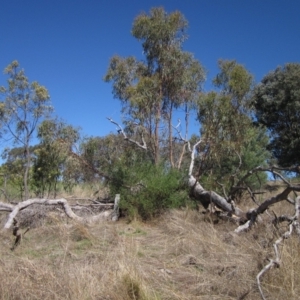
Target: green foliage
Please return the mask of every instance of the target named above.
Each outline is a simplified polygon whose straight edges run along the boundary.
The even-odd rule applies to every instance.
[[[143,163],[145,164],[137,164],[130,168],[117,167],[113,173],[113,179],[110,185],[111,194],[119,193],[123,196],[121,198],[120,207],[127,213],[130,218],[140,217],[144,220],[157,216],[165,210],[169,208],[177,208],[186,205],[188,200],[188,194],[185,185],[184,175],[177,170],[166,168],[166,166],[160,165],[156,166],[152,164]]]
[[[207,189],[211,189],[221,193],[225,190],[228,195],[231,191],[231,188],[250,170],[258,166],[265,166],[271,154],[266,149],[268,142],[268,138],[264,129],[252,127],[250,127],[244,132],[245,139],[238,152],[232,148],[224,149],[216,155],[209,156],[205,162],[205,168],[202,164],[201,175],[202,173],[201,181]],[[240,186],[248,186],[253,190],[260,189],[267,180],[267,173],[259,172],[247,178]],[[238,196],[241,194],[239,193],[232,196]]]
[[[62,163],[64,159],[61,156],[55,145],[48,144],[44,144],[39,147],[36,151],[36,157],[32,169],[32,181],[31,185],[36,194],[40,197],[44,197],[47,191],[49,197],[50,192],[54,192],[54,198],[57,191],[57,185],[59,178],[61,174],[60,169]]]
[[[78,142],[79,136],[79,130],[69,125],[62,121],[48,119],[41,123],[38,129],[38,138],[41,140],[35,152],[35,158],[33,162],[32,172],[33,174],[32,187],[37,195],[43,197],[46,191],[48,193],[53,192],[55,197],[57,190],[59,180],[63,181],[65,187],[70,190],[70,189],[76,182],[74,179],[78,174],[79,167],[77,162],[70,158],[70,152],[74,143]]]
[[[5,195],[6,195],[8,199],[22,199],[24,195],[25,188],[24,183],[24,169],[27,162],[26,159],[26,152],[24,147],[16,147],[11,149],[5,148],[2,154],[2,158],[4,162],[1,167],[1,175],[2,179],[1,182],[1,186]],[[31,160],[31,163],[34,158],[37,146],[29,147],[29,151]],[[29,186],[32,182],[32,171],[30,168],[29,173],[29,181],[28,179]]]
[[[269,147],[273,154],[278,159],[279,165],[287,167],[295,164],[300,165],[299,151],[300,147],[300,64],[294,63],[290,63],[282,67],[278,67],[263,78],[261,82],[254,91],[253,96],[253,103],[255,107],[257,121],[268,128],[270,134],[271,140]]]
[[[246,96],[250,91],[253,84],[253,76],[247,71],[243,65],[239,64],[234,60],[219,60],[218,64],[219,66],[220,72],[213,81],[216,87],[220,87],[224,94],[231,95],[232,102],[238,109],[241,105],[246,106],[246,100],[250,100]]]
[[[23,70],[19,68],[19,62],[14,61],[5,68],[4,72],[8,77],[7,83],[9,87],[1,87],[0,92],[4,95],[5,99],[1,104],[0,111],[2,129],[2,134],[8,134],[13,139],[14,143],[24,147],[26,160],[24,166],[23,173],[24,182],[25,198],[28,198],[28,189],[29,171],[31,162],[29,149],[31,140],[38,124],[42,118],[46,117],[52,110],[50,103],[50,97],[46,88],[35,81],[30,83]]]
[[[219,61],[220,72],[214,80],[214,84],[220,89],[220,92],[210,92],[200,97],[198,105],[199,109],[198,114],[198,119],[201,124],[202,139],[206,142],[197,149],[202,155],[201,159],[198,163],[199,173],[202,177],[202,181],[206,187],[220,191],[224,188],[229,192],[231,187],[250,170],[256,166],[265,164],[270,155],[266,149],[268,139],[265,130],[258,127],[253,126],[250,115],[249,94],[252,84],[252,77],[245,68],[234,61]],[[265,174],[260,174],[257,178],[251,177],[245,183],[249,185],[253,188],[257,188],[259,181],[263,182],[267,179]]]
[[[145,151],[126,141],[122,135],[110,134],[104,137],[92,137],[85,139],[83,143],[80,144],[81,157],[87,163],[89,167],[83,167],[82,171],[83,175],[83,180],[86,182],[92,182],[100,179],[95,176],[95,170],[99,171],[99,173],[110,174],[114,170],[116,165],[128,168],[131,168],[135,164],[150,161],[150,159]]]
[[[8,149],[4,150],[3,155],[2,153],[2,158],[5,159],[5,163],[1,166],[2,182],[2,186],[6,196],[10,198],[12,197],[22,199],[24,192],[24,177],[23,177],[25,161],[24,148],[19,146],[18,148]]]
[[[153,8],[148,15],[143,13],[135,18],[132,29],[132,33],[135,38],[142,42],[143,52],[145,56],[145,61],[138,61],[135,57],[122,58],[115,56],[111,59],[109,68],[104,79],[108,82],[112,82],[114,96],[122,101],[123,109],[126,119],[125,123],[127,127],[135,125],[135,132],[146,142],[153,161],[158,164],[162,157],[167,157],[171,166],[175,166],[173,155],[172,120],[174,111],[184,108],[186,112],[186,117],[201,88],[204,78],[204,70],[200,63],[189,53],[182,50],[182,45],[186,37],[185,31],[188,23],[180,12],[166,13],[163,8]]]

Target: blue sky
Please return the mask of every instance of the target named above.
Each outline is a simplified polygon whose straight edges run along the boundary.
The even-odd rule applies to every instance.
[[[265,75],[278,66],[290,62],[300,62],[300,1],[296,0],[163,0],[79,0],[1,0],[0,13],[0,69],[2,70],[13,60],[17,59],[31,81],[37,80],[49,90],[56,115],[74,126],[80,126],[84,134],[91,136],[102,136],[115,131],[115,126],[106,120],[106,116],[120,121],[120,104],[117,99],[113,99],[110,84],[103,82],[102,78],[106,72],[111,57],[116,54],[123,56],[133,55],[142,58],[142,46],[132,37],[130,32],[134,18],[143,11],[148,12],[151,7],[163,6],[168,13],[177,10],[181,11],[189,22],[188,39],[184,45],[184,50],[192,52],[208,72],[208,83],[204,86],[208,91],[210,79],[217,74],[217,59],[235,59],[253,73],[257,83]],[[0,85],[6,85],[6,78],[1,72]]]

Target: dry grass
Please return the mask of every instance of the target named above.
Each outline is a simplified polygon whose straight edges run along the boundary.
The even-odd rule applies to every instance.
[[[150,223],[133,222],[128,224],[123,220],[116,223],[103,223],[89,227],[71,222],[67,223],[53,215],[41,226],[30,230],[25,236],[20,246],[13,252],[9,250],[13,242],[13,236],[8,233],[2,233],[0,240],[0,299],[57,299],[138,300],[167,299],[171,300],[216,299],[261,299],[256,284],[256,276],[266,263],[268,257],[273,257],[272,244],[280,234],[270,225],[259,224],[249,232],[238,235],[234,234],[235,225],[221,220],[217,225],[207,221],[201,213],[189,210],[175,210]],[[298,238],[294,236],[282,245],[282,266],[278,269],[273,269],[263,276],[262,284],[267,299],[298,299],[300,292],[300,255]],[[276,209],[282,213],[290,210],[289,205],[282,204]]]
[[[92,185],[86,184],[77,185],[72,188],[72,192],[67,192],[62,189],[58,192],[56,198],[66,198],[70,199],[75,198],[75,199],[86,198],[90,198],[94,199],[98,197],[101,199],[104,198],[108,197],[109,193],[107,188],[102,185],[104,184],[98,184],[96,183]],[[52,197],[47,197],[50,198]]]

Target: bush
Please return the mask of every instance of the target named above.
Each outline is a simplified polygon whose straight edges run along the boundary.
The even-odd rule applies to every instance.
[[[130,169],[119,167],[114,170],[113,179],[110,185],[110,189],[112,193],[121,193],[121,198],[120,207],[130,219],[139,217],[144,220],[152,218],[160,214],[167,209],[172,208],[178,208],[187,205],[189,201],[187,186],[183,174],[179,171],[168,168],[164,165],[155,166],[151,164],[146,163],[144,164],[136,165]]]

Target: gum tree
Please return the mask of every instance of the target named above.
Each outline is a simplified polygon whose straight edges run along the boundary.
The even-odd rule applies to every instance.
[[[15,145],[18,145],[24,148],[24,154],[26,159],[24,169],[24,191],[25,197],[27,200],[29,195],[28,184],[28,179],[31,162],[30,148],[30,144],[35,132],[36,128],[40,121],[52,111],[52,107],[50,104],[50,97],[47,89],[36,81],[30,83],[23,69],[20,69],[18,61],[14,61],[5,68],[4,73],[8,76],[7,87],[1,87],[1,93],[4,99],[0,104],[1,114],[2,133],[11,137]]]
[[[281,67],[279,67],[272,71],[263,78],[260,84],[256,88],[253,94],[253,101],[256,111],[257,121],[268,128],[270,134],[271,140],[269,147],[281,166],[286,167],[292,165],[300,165],[299,153],[300,143],[300,63],[291,63]]]
[[[140,146],[145,148],[146,143],[155,164],[159,163],[162,155],[167,156],[170,165],[174,167],[173,148],[173,129],[174,113],[178,108],[183,108],[187,115],[200,90],[204,79],[204,71],[200,63],[189,53],[182,50],[182,46],[187,37],[186,30],[188,24],[181,12],[175,12],[168,14],[161,8],[153,8],[148,16],[145,12],[135,18],[132,29],[132,35],[142,43],[143,53],[145,57],[145,61],[139,61],[134,57],[122,58],[116,55],[111,59],[109,67],[104,79],[113,84],[113,93],[116,98],[120,99],[123,105],[123,112],[127,118],[125,123],[127,132],[140,134]],[[167,153],[163,153],[162,148],[167,149]]]
[[[35,157],[32,170],[33,176],[33,185],[39,195],[43,197],[47,189],[48,191],[48,196],[50,192],[54,192],[54,196],[56,196],[57,186],[58,181],[61,177],[65,186],[69,186],[72,181],[77,177],[80,169],[78,163],[74,157],[76,155],[74,151],[74,146],[79,140],[80,136],[79,129],[67,124],[63,121],[56,119],[46,119],[38,126],[38,137],[40,142],[35,152]]]
[[[229,189],[240,178],[249,170],[259,165],[265,165],[267,158],[270,156],[266,148],[268,141],[265,130],[261,128],[253,126],[251,116],[251,102],[250,94],[253,84],[253,77],[244,66],[233,60],[219,60],[219,72],[212,82],[217,90],[201,95],[199,105],[198,118],[201,124],[201,135],[204,142],[200,149],[204,154],[198,167],[199,169],[198,174],[208,180],[212,188],[217,189],[221,188],[220,182]],[[248,178],[247,183],[253,187],[258,178]],[[260,173],[260,182],[264,182],[267,177]]]

